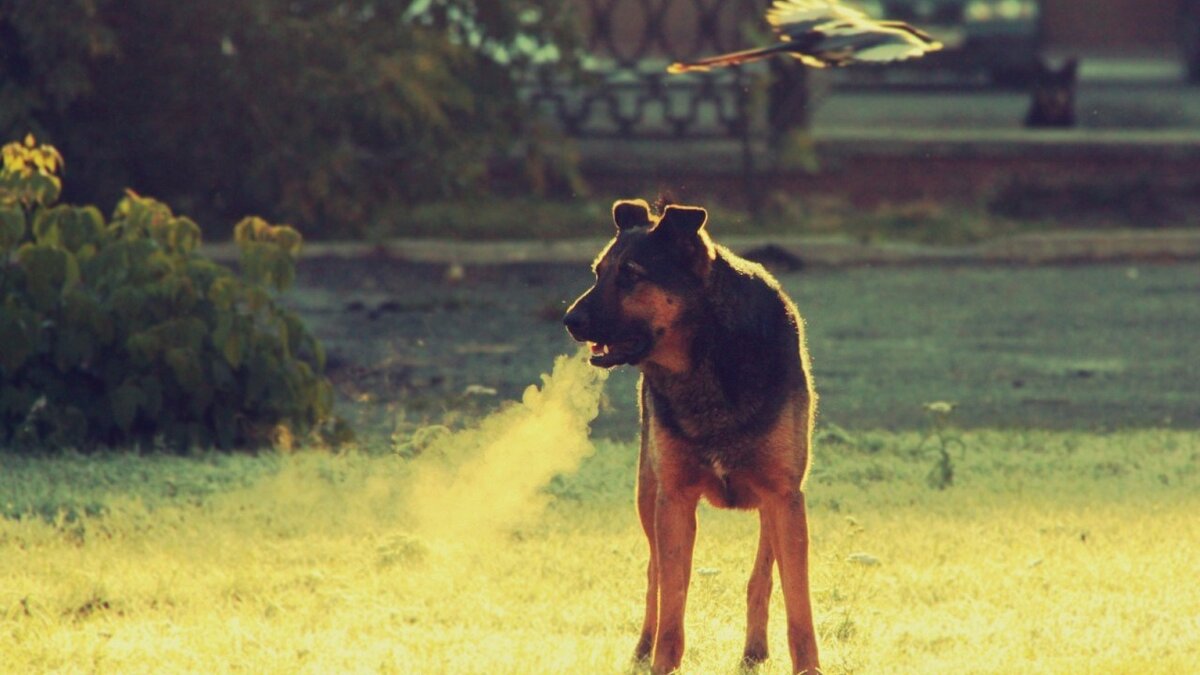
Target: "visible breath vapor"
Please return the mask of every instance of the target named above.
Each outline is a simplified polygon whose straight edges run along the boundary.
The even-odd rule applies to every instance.
[[[251,530],[279,531],[290,536],[318,535],[363,538],[401,536],[420,549],[433,542],[471,547],[529,521],[543,509],[550,497],[542,489],[557,475],[575,471],[593,449],[588,435],[590,422],[596,417],[607,371],[588,365],[586,349],[577,354],[557,356],[551,373],[542,377],[542,386],[530,385],[521,398],[466,429],[434,437],[415,459],[406,460],[396,456],[375,457],[352,453],[336,456],[307,451],[284,457],[278,473],[219,499],[212,508],[236,515],[236,521]]]
[[[450,539],[464,541],[490,533],[504,531],[536,515],[549,499],[541,490],[555,475],[576,471],[581,461],[594,450],[588,436],[589,423],[596,417],[607,371],[589,365],[586,350],[574,356],[558,356],[551,374],[542,376],[542,388],[530,384],[519,403],[489,416],[473,428],[443,437],[431,445],[417,461],[410,484],[405,512],[413,519],[414,531],[425,539]]]

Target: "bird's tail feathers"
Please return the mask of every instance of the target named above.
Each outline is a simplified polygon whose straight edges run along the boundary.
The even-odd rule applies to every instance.
[[[668,68],[668,72],[674,74],[690,72],[701,72],[709,70],[714,67],[720,67],[731,66],[756,61],[787,50],[789,46],[786,42],[770,46],[729,53],[688,62],[678,62],[671,64]]]

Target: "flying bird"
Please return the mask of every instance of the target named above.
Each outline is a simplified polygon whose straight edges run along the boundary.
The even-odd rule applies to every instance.
[[[730,53],[689,62],[677,62],[668,67],[668,72],[675,73],[693,72],[756,61],[778,54],[786,54],[812,67],[840,66],[856,63],[881,63],[914,58],[942,48],[942,44],[923,31],[901,21],[876,21],[859,11],[843,6],[832,0],[778,0],[766,11],[766,19],[781,42],[770,46]]]

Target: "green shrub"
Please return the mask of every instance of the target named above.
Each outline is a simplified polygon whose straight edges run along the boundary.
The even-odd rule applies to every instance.
[[[152,199],[128,191],[107,223],[96,207],[59,204],[61,156],[50,146],[38,146],[31,137],[4,147],[0,184],[0,345],[0,443],[19,448],[129,444],[183,449],[195,446],[242,447],[264,445],[279,433],[299,434],[331,421],[332,387],[322,376],[324,356],[321,346],[294,314],[278,306],[269,289],[283,290],[291,283],[301,238],[294,229],[247,217],[234,230],[241,253],[241,276],[197,253],[201,237],[196,223]]]

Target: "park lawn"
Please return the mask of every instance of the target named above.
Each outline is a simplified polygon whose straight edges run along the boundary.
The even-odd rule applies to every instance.
[[[488,504],[478,504],[476,528],[439,530],[436,518],[416,527],[404,491],[422,459],[366,452],[235,455],[0,458],[0,671],[13,672],[357,672],[446,673],[626,672],[639,625],[646,549],[631,503],[636,447],[601,441],[578,470],[549,480],[515,521],[487,520]],[[1192,431],[1127,431],[1106,435],[1073,432],[944,430],[940,433],[821,433],[809,485],[814,601],[826,673],[1187,673],[1200,657],[1200,433]],[[688,614],[685,673],[736,672],[744,626],[744,587],[755,547],[757,518],[703,507]],[[779,589],[772,604],[771,659],[759,673],[788,673]]]

